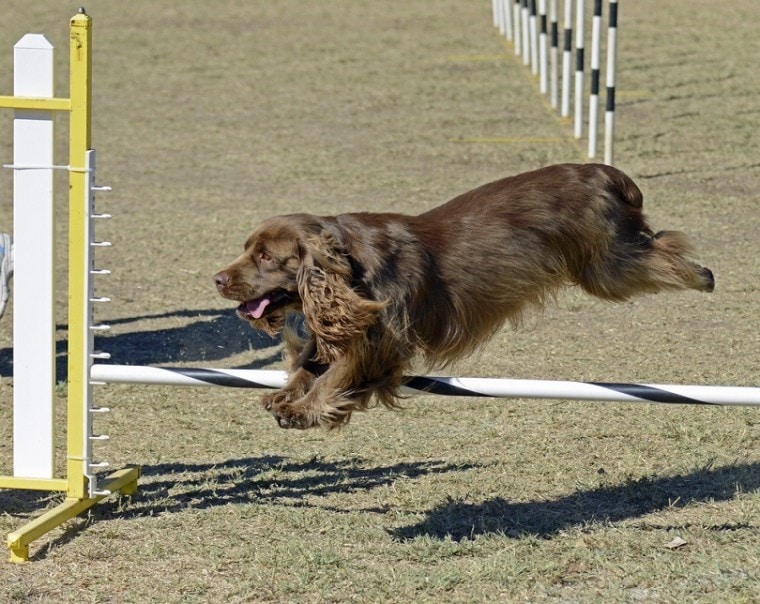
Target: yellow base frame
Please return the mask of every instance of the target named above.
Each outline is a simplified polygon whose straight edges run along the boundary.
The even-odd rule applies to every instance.
[[[96,504],[105,497],[118,491],[126,495],[135,493],[140,472],[139,467],[130,466],[111,474],[98,482],[99,495],[89,496],[86,462],[83,455],[84,445],[89,436],[84,428],[87,409],[89,368],[87,364],[86,335],[89,328],[86,318],[86,300],[87,269],[83,250],[86,245],[85,225],[88,201],[85,197],[86,180],[89,176],[84,169],[87,152],[90,148],[91,100],[91,19],[82,9],[70,20],[70,98],[46,99],[0,96],[0,108],[69,112],[69,308],[67,434],[66,478],[32,478],[0,476],[0,488],[67,492],[65,501],[7,536],[12,562],[26,562],[29,558],[29,544],[33,541]]]
[[[22,563],[29,560],[29,544],[69,520],[77,516],[109,495],[101,495],[94,498],[83,498],[67,497],[65,501],[19,529],[8,534],[7,542],[10,553],[10,561],[16,563]],[[140,467],[131,466],[113,473],[103,480],[99,482],[99,486],[111,493],[118,491],[125,495],[132,495],[137,490],[137,481],[140,475]]]

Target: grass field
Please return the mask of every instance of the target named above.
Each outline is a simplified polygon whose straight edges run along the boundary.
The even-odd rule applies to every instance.
[[[115,466],[142,464],[141,488],[133,498],[111,498],[34,545],[31,564],[17,566],[0,560],[0,602],[758,602],[760,591],[760,422],[759,409],[430,398],[412,398],[403,412],[370,411],[339,432],[283,431],[258,406],[256,392],[113,385],[97,390],[97,401],[114,410],[96,428],[112,437],[96,451]],[[239,252],[249,230],[268,215],[297,211],[328,213],[361,210],[420,212],[484,182],[551,163],[586,159],[571,137],[571,125],[553,116],[533,79],[492,27],[490,1],[432,1],[122,2],[108,0],[87,6],[94,20],[94,146],[98,151],[99,180],[115,190],[98,201],[114,217],[97,234],[115,245],[98,253],[98,264],[114,271],[97,288],[115,301],[97,316],[114,327],[98,344],[118,363],[280,368],[280,345],[247,329],[214,290],[211,275]],[[656,295],[620,305],[603,304],[571,291],[520,330],[504,329],[484,350],[456,366],[458,375],[634,382],[757,385],[760,380],[760,104],[760,74],[750,59],[760,55],[756,1],[736,0],[726,9],[706,0],[680,4],[641,0],[620,3],[617,165],[639,182],[654,226],[689,232],[718,281],[715,294]],[[78,6],[50,0],[6,0],[0,30],[0,94],[10,94],[12,44],[26,32],[45,32],[59,50],[59,94],[66,95],[68,20]],[[0,475],[11,472],[12,322],[7,315],[0,323]],[[8,533],[59,501],[59,495],[0,491],[0,533]],[[0,172],[0,231],[11,227],[11,174]],[[62,274],[59,289],[60,380],[65,380],[66,284]],[[11,158],[10,115],[0,119],[0,156]],[[60,207],[60,232],[64,235],[66,207]]]

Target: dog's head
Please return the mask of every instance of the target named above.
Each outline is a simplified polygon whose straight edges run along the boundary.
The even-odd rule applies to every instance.
[[[352,287],[352,269],[347,250],[336,222],[305,214],[272,217],[257,227],[246,240],[244,251],[237,259],[216,274],[214,278],[218,291],[223,297],[239,302],[237,314],[256,328],[272,335],[280,333],[289,312],[302,312],[317,342],[317,360],[329,363],[347,349],[355,338],[365,332],[385,304],[363,298]]]

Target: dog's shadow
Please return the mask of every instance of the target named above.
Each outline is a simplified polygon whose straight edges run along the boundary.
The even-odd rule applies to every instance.
[[[66,531],[32,556],[36,560],[44,558],[51,549],[72,541],[88,524],[117,519],[126,520],[214,508],[219,506],[255,504],[297,507],[318,507],[336,513],[346,512],[320,502],[319,498],[341,493],[367,492],[400,479],[414,479],[427,475],[469,470],[476,465],[454,464],[438,460],[400,463],[380,466],[368,466],[356,459],[329,461],[317,458],[306,461],[294,461],[284,457],[270,455],[229,460],[219,463],[167,463],[142,467],[137,492],[129,497],[112,497],[93,507],[86,518],[72,519]],[[9,516],[28,520],[60,501],[61,494],[5,491],[0,490],[0,508]],[[365,513],[386,513],[389,508],[378,506],[361,509]]]
[[[105,506],[101,514],[120,518],[180,512],[189,508],[206,509],[228,504],[254,504],[317,508],[337,513],[356,512],[385,514],[392,506],[337,508],[323,499],[333,494],[368,492],[401,479],[410,480],[487,468],[477,463],[455,464],[439,460],[409,462],[386,465],[368,465],[362,460],[327,461],[317,458],[302,462],[278,456],[263,456],[231,460],[218,464],[171,463],[145,467],[137,496],[121,511]],[[527,535],[548,539],[568,529],[596,523],[613,523],[641,517],[667,509],[676,509],[699,503],[729,501],[739,493],[750,494],[760,490],[760,461],[717,468],[706,467],[688,474],[641,479],[579,491],[556,499],[514,502],[503,496],[475,504],[449,499],[430,509],[419,523],[387,530],[393,538],[403,541],[423,536],[439,539],[468,540],[480,535],[501,534],[515,538]]]
[[[151,320],[171,318],[186,318],[191,320],[183,326],[130,332],[113,335],[100,335],[95,337],[95,349],[107,352],[112,356],[108,362],[127,365],[153,365],[184,362],[214,363],[241,353],[272,348],[272,354],[236,368],[257,369],[280,360],[279,340],[252,329],[230,310],[203,309],[199,310],[184,310],[112,320],[107,322],[111,326],[133,323],[149,324]],[[59,339],[56,343],[56,374],[58,382],[67,380],[67,339]],[[13,347],[0,349],[0,376],[10,378],[13,374]],[[58,331],[66,331],[66,325],[57,325]]]
[[[640,479],[578,492],[552,500],[516,502],[500,497],[480,503],[469,503],[450,499],[430,510],[422,522],[389,531],[396,539],[407,540],[425,536],[441,539],[448,538],[457,541],[468,540],[484,534],[502,534],[512,537],[532,536],[542,538],[550,538],[569,528],[582,527],[592,523],[613,523],[641,517],[667,509],[677,509],[696,503],[728,501],[736,497],[738,493],[750,494],[760,490],[760,463],[746,463],[714,469],[707,468],[684,475]],[[745,523],[709,527],[716,530],[734,530],[748,527]]]
[[[48,547],[34,554],[36,559],[45,557],[49,549],[74,539],[81,529],[93,521],[99,522],[111,519],[134,519],[230,505],[267,505],[314,508],[337,514],[356,513],[386,515],[393,505],[337,507],[323,499],[335,494],[366,493],[400,479],[409,480],[482,468],[480,464],[457,464],[436,460],[369,466],[361,460],[326,461],[318,458],[301,462],[278,456],[263,456],[229,460],[221,463],[170,463],[144,467],[137,494],[129,498],[111,498],[92,508],[89,518],[76,521]],[[392,539],[402,542],[422,537],[463,541],[490,534],[516,538],[530,536],[549,539],[567,530],[595,523],[613,523],[642,517],[667,509],[676,509],[699,503],[729,501],[740,493],[751,494],[760,490],[760,463],[747,463],[712,469],[708,467],[689,474],[656,478],[647,478],[577,492],[557,499],[516,502],[500,497],[477,503],[448,500],[429,510],[422,521],[403,527],[385,529]],[[55,494],[0,492],[0,508],[11,516],[30,517],[41,507],[55,504]],[[733,530],[758,527],[737,523],[707,527],[713,530]]]
[[[127,510],[115,514],[119,518],[178,512],[191,508],[204,509],[233,504],[272,504],[298,507],[311,506],[331,508],[320,503],[318,498],[340,493],[367,492],[400,479],[415,479],[428,475],[437,475],[474,468],[473,464],[454,464],[438,460],[408,462],[377,466],[368,466],[360,460],[353,459],[328,461],[315,457],[307,461],[296,461],[280,456],[264,456],[231,460],[218,464],[196,464],[172,463],[143,467],[138,495],[129,505]],[[362,509],[366,512],[386,512],[385,508]]]

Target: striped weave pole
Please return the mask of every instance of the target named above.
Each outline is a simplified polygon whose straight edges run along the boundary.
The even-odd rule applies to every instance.
[[[524,66],[529,66],[531,57],[530,48],[531,44],[530,29],[530,17],[529,0],[522,0],[521,9],[522,39],[522,48],[521,52]]]
[[[450,396],[572,400],[607,402],[640,402],[700,405],[760,406],[760,387],[741,387],[684,385],[633,384],[516,379],[418,376],[408,378],[405,388],[409,394],[430,394]],[[91,369],[91,379],[94,384],[117,383],[180,386],[216,386],[242,388],[280,388],[286,383],[287,375],[285,371],[131,366],[96,364]]]
[[[585,121],[588,117],[587,157],[591,159],[597,158],[599,145],[599,117],[600,109],[603,0],[594,0],[592,6],[590,52],[590,86],[586,84],[587,45],[586,40],[586,0],[563,0],[562,9],[564,16],[564,41],[561,62],[561,77],[559,71],[560,4],[557,0],[493,0],[494,19],[502,34],[513,41],[515,55],[522,57],[523,64],[530,67],[532,73],[538,76],[539,91],[549,97],[550,105],[563,117],[572,117],[574,139],[584,138]],[[618,0],[609,0],[609,25],[607,29],[607,59],[606,82],[607,99],[604,123],[604,163],[612,166],[615,119],[615,79],[617,44]],[[584,114],[587,91],[588,95],[588,116]]]
[[[574,123],[574,135],[576,139],[581,139],[583,132],[583,109],[584,87],[585,49],[585,0],[577,0],[576,7],[575,41],[576,55],[575,88]]]
[[[539,0],[538,5],[539,35],[538,55],[539,69],[539,89],[542,94],[548,94],[549,90],[548,39],[548,29],[547,0]]]
[[[558,0],[549,0],[550,41],[549,62],[550,65],[549,72],[550,103],[553,109],[559,109],[559,102],[558,77],[559,42],[558,9]]]
[[[590,61],[591,65],[591,83],[589,103],[589,124],[588,147],[588,157],[592,158],[596,157],[597,149],[600,78],[601,36],[602,14],[602,0],[595,0],[594,5],[592,24],[592,38],[591,57]]]
[[[572,26],[573,0],[565,0],[564,9],[564,39],[562,69],[562,92],[561,111],[560,113],[562,117],[569,117],[570,113],[571,70],[572,54],[572,44],[573,30]]]
[[[605,125],[605,155],[604,162],[609,165],[613,165],[614,157],[613,145],[614,141],[615,117],[615,87],[616,71],[618,4],[617,0],[610,0],[609,11],[609,21],[607,43],[606,100]]]
[[[539,34],[538,21],[537,4],[536,0],[529,0],[529,16],[530,38],[530,61],[531,71],[533,75],[539,75]]]

